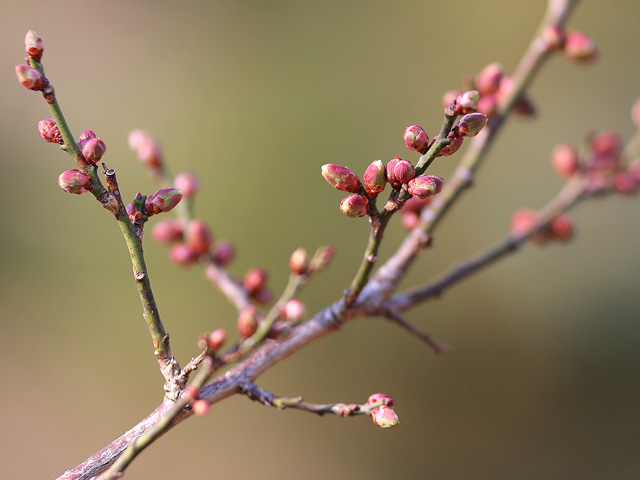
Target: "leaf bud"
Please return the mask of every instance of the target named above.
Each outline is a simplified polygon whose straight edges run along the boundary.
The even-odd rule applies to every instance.
[[[174,185],[181,190],[184,197],[188,199],[192,198],[197,192],[199,188],[199,183],[198,179],[194,173],[188,172],[182,172],[175,177],[174,181]]]
[[[360,191],[361,187],[361,183],[356,174],[346,167],[334,164],[326,164],[321,167],[322,175],[329,184],[338,190],[356,193]]]
[[[369,206],[368,199],[363,196],[354,194],[346,197],[341,201],[340,206],[340,211],[345,215],[352,218],[365,216],[369,210]]]
[[[180,190],[174,187],[167,187],[169,188],[164,188],[157,191],[152,195],[146,199],[145,210],[149,216],[163,212],[168,212],[174,208],[179,203],[182,198],[182,194]]]
[[[289,321],[293,323],[297,323],[301,320],[305,313],[305,306],[300,300],[296,299],[289,299],[284,306],[281,311],[281,315],[284,319]]]
[[[309,260],[307,252],[303,247],[299,247],[292,253],[289,259],[289,267],[292,274],[298,275],[302,275],[306,273],[308,269]]]
[[[572,145],[566,144],[558,144],[553,149],[551,153],[551,162],[553,167],[561,177],[571,177],[579,168],[579,163],[578,152]]]
[[[92,187],[92,178],[78,169],[64,171],[58,178],[58,183],[61,189],[68,193],[79,194],[91,191]]]
[[[177,219],[166,219],[161,221],[160,221],[153,227],[152,234],[152,238],[157,242],[164,245],[168,245],[183,240],[184,236],[184,226],[182,221]]]
[[[43,52],[43,42],[40,36],[33,30],[29,30],[25,37],[25,49],[29,56],[35,60],[35,61],[40,62]]]
[[[183,267],[187,267],[194,263],[197,258],[197,256],[187,245],[183,244],[179,244],[172,247],[169,252],[169,257],[171,261]]]
[[[464,137],[473,137],[477,135],[485,126],[487,122],[488,118],[485,114],[481,113],[470,113],[463,116],[458,123],[458,127],[460,134]]]
[[[16,75],[20,83],[26,88],[30,90],[38,91],[42,90],[43,86],[43,81],[42,76],[39,71],[25,64],[20,64],[15,67]]]
[[[38,122],[38,131],[41,138],[48,142],[53,143],[60,143],[62,139],[61,134],[59,128],[56,123],[53,119],[47,118],[49,119],[44,119]]]
[[[237,320],[237,328],[241,338],[245,339],[251,337],[257,330],[259,323],[259,315],[256,307],[252,305],[247,305],[240,313]]]
[[[249,269],[245,275],[243,279],[242,285],[247,291],[251,293],[255,293],[264,288],[268,279],[268,274],[266,270],[262,268],[253,267]]]
[[[199,256],[208,252],[213,241],[213,237],[208,227],[202,220],[195,219],[188,223],[186,234],[186,243],[195,255]]]
[[[590,37],[581,32],[575,31],[567,33],[563,51],[566,58],[574,62],[581,63],[593,61],[597,58],[597,47]]]
[[[424,199],[432,196],[435,194],[437,187],[436,183],[430,176],[426,175],[420,175],[408,182],[408,192],[412,195]]]
[[[406,128],[404,134],[404,138],[405,144],[408,149],[416,151],[423,154],[427,151],[429,143],[429,138],[424,129],[417,125],[413,125]]]
[[[372,194],[377,194],[382,191],[383,191],[386,185],[386,170],[382,160],[376,160],[369,165],[365,171],[363,177],[363,182],[367,193]]]
[[[106,145],[101,138],[91,138],[87,139],[82,148],[82,153],[85,158],[87,162],[92,164],[98,162],[102,157],[106,151]]]
[[[396,426],[400,423],[399,418],[395,411],[389,407],[385,406],[382,406],[375,409],[371,412],[371,416],[374,424],[382,428],[388,428]]]

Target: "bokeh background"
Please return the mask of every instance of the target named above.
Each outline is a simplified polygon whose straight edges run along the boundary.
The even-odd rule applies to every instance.
[[[58,173],[74,166],[66,155],[40,140],[35,124],[50,114],[41,98],[18,85],[12,68],[23,59],[22,40],[27,29],[35,29],[45,40],[44,63],[74,133],[91,127],[108,143],[107,163],[116,170],[125,197],[156,188],[127,146],[128,131],[146,128],[162,141],[172,171],[191,169],[202,178],[196,213],[212,225],[217,237],[234,240],[239,255],[230,270],[238,277],[254,264],[270,269],[272,290],[278,292],[286,281],[288,256],[293,249],[333,243],[338,252],[331,269],[317,278],[301,296],[312,314],[338,298],[360,261],[367,234],[367,221],[344,218],[337,209],[341,196],[319,176],[322,163],[341,163],[361,173],[371,160],[411,155],[401,142],[404,126],[418,123],[433,136],[441,124],[440,96],[492,60],[512,71],[544,12],[545,2],[465,1],[271,1],[267,2],[71,1],[4,1],[0,3],[1,219],[0,357],[4,373],[0,401],[1,478],[53,479],[132,427],[162,400],[161,382],[131,275],[129,260],[117,226],[90,196],[67,196],[55,185]],[[295,411],[279,412],[237,397],[216,406],[208,417],[186,421],[138,458],[126,475],[133,479],[206,478],[390,478],[631,479],[640,473],[640,391],[639,198],[613,197],[581,204],[573,213],[579,235],[569,246],[530,247],[410,313],[409,318],[454,348],[439,358],[417,340],[379,319],[361,319],[278,365],[262,377],[258,384],[279,394],[321,402],[364,402],[369,394],[380,391],[394,395],[403,425],[385,432],[366,419],[322,418]],[[631,137],[630,104],[640,93],[638,53],[640,29],[636,0],[582,3],[568,25],[592,35],[602,55],[593,66],[577,66],[553,57],[531,88],[539,117],[510,122],[473,188],[436,233],[436,246],[422,257],[402,286],[419,283],[504,237],[511,213],[520,206],[541,207],[562,185],[549,166],[548,153],[558,141],[580,143],[588,131],[614,129]],[[233,328],[236,313],[203,279],[200,269],[183,270],[170,264],[165,249],[147,241],[146,250],[152,283],[176,354],[183,363],[197,353],[196,336],[217,327]],[[387,231],[382,256],[387,257],[404,237],[397,221]],[[447,179],[457,162],[456,157],[439,159],[432,170]]]

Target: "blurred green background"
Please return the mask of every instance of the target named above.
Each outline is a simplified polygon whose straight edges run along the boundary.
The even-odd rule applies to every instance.
[[[116,169],[125,198],[156,188],[126,145],[128,131],[145,127],[160,139],[173,172],[191,168],[201,177],[202,189],[196,204],[197,214],[211,224],[218,238],[233,239],[239,253],[230,271],[239,276],[254,264],[270,269],[272,289],[278,293],[286,281],[288,256],[294,248],[333,243],[338,252],[331,269],[316,279],[302,296],[312,314],[338,298],[360,261],[367,234],[367,221],[347,219],[338,212],[339,195],[319,176],[322,163],[341,163],[361,173],[372,160],[402,156],[415,160],[402,143],[403,127],[417,122],[433,136],[441,124],[440,96],[491,61],[500,61],[511,72],[537,26],[546,2],[327,1],[207,2],[128,1],[38,2],[2,1],[0,15],[2,191],[0,356],[5,374],[0,402],[2,478],[53,479],[130,428],[162,400],[161,381],[131,275],[129,260],[117,226],[90,196],[65,195],[55,183],[58,173],[74,166],[66,155],[39,139],[35,124],[50,115],[42,99],[16,83],[13,67],[22,60],[24,32],[33,28],[45,39],[44,63],[74,134],[91,127],[108,143],[107,164]],[[318,402],[361,402],[378,390],[394,396],[403,425],[385,432],[366,419],[321,418],[295,411],[278,412],[237,396],[214,407],[208,417],[186,421],[138,458],[126,478],[332,478],[371,479],[403,478],[616,479],[638,478],[640,429],[639,216],[640,199],[614,197],[582,204],[573,214],[580,235],[568,246],[531,247],[412,312],[409,318],[454,349],[440,358],[415,339],[379,319],[361,319],[276,366],[259,380],[260,385],[277,393]],[[416,284],[503,237],[512,211],[523,206],[538,208],[562,185],[549,166],[548,152],[559,141],[579,144],[589,130],[616,129],[628,138],[634,131],[629,115],[630,104],[640,93],[638,54],[640,26],[636,1],[582,2],[568,25],[592,35],[602,55],[592,66],[575,66],[560,57],[552,59],[534,84],[531,92],[540,113],[536,119],[510,121],[473,188],[437,231],[435,248],[424,254],[403,286]],[[197,352],[196,336],[217,327],[233,328],[235,317],[232,307],[204,281],[198,268],[182,270],[169,263],[165,250],[149,241],[145,246],[152,282],[176,354],[183,364]],[[404,236],[396,220],[387,232],[382,257],[388,256]],[[457,161],[455,157],[438,160],[432,170],[447,179]]]

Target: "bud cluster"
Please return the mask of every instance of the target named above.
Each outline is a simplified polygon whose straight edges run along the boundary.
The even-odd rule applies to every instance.
[[[388,428],[396,426],[400,423],[399,418],[394,409],[394,403],[393,398],[385,394],[378,393],[371,395],[365,404],[366,407],[382,401],[382,405],[371,410],[371,416],[373,423],[382,428]]]

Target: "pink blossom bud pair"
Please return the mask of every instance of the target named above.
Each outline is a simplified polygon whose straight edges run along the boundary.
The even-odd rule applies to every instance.
[[[415,168],[410,161],[396,157],[388,162],[386,168],[387,181],[396,187],[408,182],[415,176]]]
[[[106,151],[106,144],[91,130],[84,130],[79,136],[77,144],[87,162],[92,164],[98,162],[102,157]]]
[[[399,417],[393,409],[394,402],[390,396],[383,394],[375,394],[370,396],[366,404],[367,405],[372,405],[382,400],[382,406],[376,408],[371,411],[371,416],[373,423],[382,428],[388,428],[393,427],[399,424]]]

